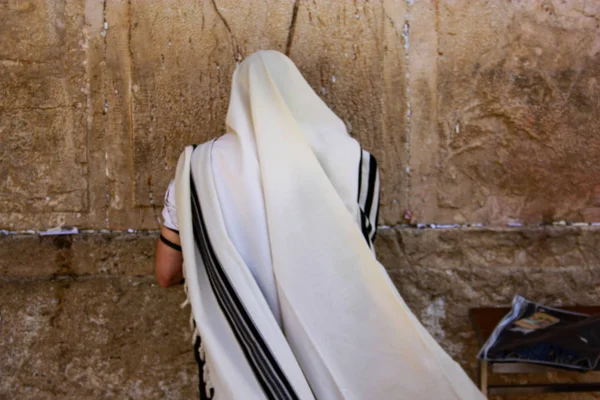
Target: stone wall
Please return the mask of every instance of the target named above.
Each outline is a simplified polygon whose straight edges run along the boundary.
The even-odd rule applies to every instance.
[[[344,119],[351,134],[378,157],[382,174],[382,209],[378,253],[404,298],[443,346],[473,374],[477,344],[467,319],[468,307],[508,304],[514,293],[552,304],[599,304],[600,298],[600,123],[596,117],[600,110],[600,3],[586,0],[478,1],[205,0],[201,1],[0,0],[0,223],[0,353],[0,398],[191,398],[195,392],[196,371],[189,339],[188,311],[176,307],[184,299],[181,288],[162,290],[152,280],[153,247],[159,225],[162,197],[182,147],[223,134],[231,75],[237,62],[256,50],[271,48],[288,54],[328,105]],[[78,227],[78,235],[40,236],[38,232],[65,226]]]

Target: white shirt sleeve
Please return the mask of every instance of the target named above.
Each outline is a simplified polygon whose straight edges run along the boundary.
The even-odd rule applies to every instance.
[[[164,207],[162,211],[162,216],[164,220],[163,225],[168,228],[175,231],[179,231],[178,224],[176,205],[175,195],[174,180],[171,180],[166,192],[164,202]]]

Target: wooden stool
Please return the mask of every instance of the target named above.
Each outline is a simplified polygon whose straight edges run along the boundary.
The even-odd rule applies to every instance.
[[[483,395],[518,394],[559,393],[576,392],[600,392],[600,382],[586,383],[540,384],[489,385],[488,378],[491,373],[503,374],[526,373],[556,372],[565,370],[535,364],[514,362],[491,362],[479,360],[479,385]],[[502,318],[509,312],[511,308],[477,308],[469,310],[469,315],[481,348]],[[600,315],[600,306],[592,306],[588,307],[560,307],[568,311],[592,315]]]

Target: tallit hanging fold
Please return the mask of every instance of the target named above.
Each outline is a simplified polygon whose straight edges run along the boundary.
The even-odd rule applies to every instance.
[[[176,196],[188,294],[203,346],[216,399],[478,399],[484,398],[461,368],[447,355],[411,313],[371,250],[377,209],[373,195],[380,183],[369,157],[365,158],[357,142],[347,134],[344,123],[320,100],[288,58],[274,51],[255,53],[238,66],[234,75],[225,136],[197,147],[186,148],[177,167]]]

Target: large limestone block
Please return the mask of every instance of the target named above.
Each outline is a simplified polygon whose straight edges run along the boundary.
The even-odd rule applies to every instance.
[[[0,275],[13,279],[39,277],[78,276],[139,276],[152,275],[154,270],[154,251],[158,233],[154,232],[110,233],[82,233],[75,235],[43,236],[30,234],[10,235],[0,235]]]
[[[0,158],[6,160],[0,173],[0,209],[9,219],[10,213],[27,214],[34,214],[52,211],[83,212],[87,211],[87,187],[85,162],[85,149],[83,133],[86,129],[76,111],[66,107],[60,109],[48,109],[3,111],[0,120],[0,129],[2,144],[0,151]]]
[[[66,236],[46,237],[32,235],[0,235],[0,277],[17,278],[48,277],[54,274],[59,274],[61,270],[67,271],[70,266],[70,250],[72,242],[71,238]]]
[[[431,95],[435,100],[429,122],[410,136],[422,138],[411,145],[411,154],[427,155],[414,159],[410,208],[418,222],[503,224],[520,221],[530,223],[555,220],[597,221],[600,216],[600,165],[596,162],[600,154],[600,124],[595,116],[600,110],[600,62],[600,6],[598,2],[572,1],[489,2],[439,1],[431,16],[437,31],[437,42],[432,38],[423,45],[436,72],[434,82],[425,81],[427,90],[416,90],[417,102]]]
[[[86,123],[87,105],[83,42],[85,21],[82,1],[46,1],[7,1],[0,4],[0,17],[3,22],[0,28],[0,125],[0,226],[15,229],[26,227],[79,222],[88,210],[87,154],[86,149]]]
[[[424,266],[440,269],[465,267],[487,269],[492,272],[500,268],[534,268],[579,267],[590,268],[600,266],[600,231],[597,227],[547,226],[548,227],[512,228],[462,228],[418,229],[408,228],[380,229],[376,244],[380,261],[390,270],[415,266]]]
[[[188,324],[189,310],[180,310],[179,303],[184,300],[183,289],[164,290],[145,278],[95,278],[91,279],[60,279],[49,281],[28,280],[20,281],[0,280],[0,377],[0,397],[26,399],[98,399],[105,398],[186,399],[197,398],[198,376]]]

